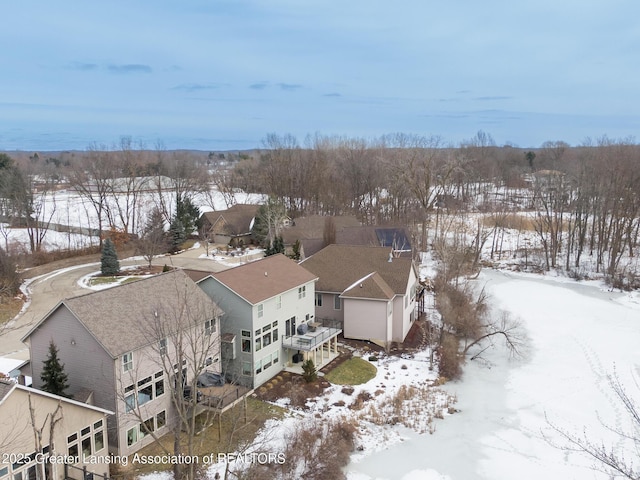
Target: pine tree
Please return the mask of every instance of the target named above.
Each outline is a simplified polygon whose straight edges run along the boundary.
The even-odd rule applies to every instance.
[[[103,276],[107,276],[118,275],[120,268],[116,250],[114,244],[108,237],[103,244],[101,259],[101,272]]]
[[[61,364],[58,355],[58,349],[52,340],[49,345],[49,351],[47,359],[43,362],[44,366],[40,377],[43,383],[42,386],[42,390],[54,394],[67,397],[66,391],[69,386],[67,382],[68,378],[67,374],[64,371],[64,364]]]
[[[175,214],[172,220],[169,231],[170,249],[170,253],[175,253],[179,251],[186,238],[185,230],[184,226],[182,222]]]
[[[308,383],[314,382],[317,378],[317,373],[315,365],[312,359],[309,359],[302,363],[303,375],[304,380]]]
[[[297,239],[293,245],[292,250],[291,259],[298,261],[301,259],[301,243],[299,239]]]

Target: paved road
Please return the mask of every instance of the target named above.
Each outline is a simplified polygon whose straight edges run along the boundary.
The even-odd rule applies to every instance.
[[[63,299],[90,292],[91,291],[81,287],[78,282],[82,277],[100,270],[100,263],[91,263],[58,270],[27,280],[30,302],[25,310],[7,325],[6,331],[2,333],[0,340],[0,356],[23,360],[27,360],[29,356],[28,348],[21,340],[31,327],[40,320]],[[205,253],[203,248],[195,248],[176,255],[155,258],[152,264],[161,266],[165,265],[218,272],[231,267],[233,262],[240,261],[232,258],[227,262],[222,263],[199,257]],[[136,257],[119,261],[121,266],[140,265],[146,264],[146,260]]]

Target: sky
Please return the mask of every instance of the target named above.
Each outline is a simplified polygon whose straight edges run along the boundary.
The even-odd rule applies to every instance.
[[[481,130],[491,135],[496,143],[535,148],[546,141],[561,140],[573,145],[605,135],[616,139],[636,136],[640,126],[640,3],[635,0],[543,0],[522,2],[458,0],[383,1],[375,0],[268,0],[152,0],[95,2],[27,0],[0,4],[0,150],[84,150],[90,145],[114,145],[124,135],[149,148],[228,150],[259,148],[269,133],[294,135],[302,145],[306,136],[322,135],[369,139],[395,132],[439,137],[452,146],[472,137]]]

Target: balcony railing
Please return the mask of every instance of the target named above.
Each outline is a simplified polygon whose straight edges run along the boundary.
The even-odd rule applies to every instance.
[[[310,351],[341,333],[342,329],[319,326],[313,331],[308,331],[307,333],[300,335],[294,335],[283,338],[282,343],[284,348],[299,350]]]

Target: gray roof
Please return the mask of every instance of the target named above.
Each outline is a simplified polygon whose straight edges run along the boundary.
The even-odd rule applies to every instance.
[[[388,259],[392,248],[383,247],[342,245],[330,245],[303,261],[301,265],[319,277],[315,291],[341,293],[348,289],[351,290],[347,296],[354,296],[353,287],[354,283],[376,272],[381,277],[370,278],[367,284],[371,287],[371,292],[378,291],[380,295],[374,298],[386,298],[389,291],[379,280],[384,282],[394,294],[403,295],[407,290],[410,272],[414,266],[411,259],[405,257]]]
[[[185,328],[221,314],[221,310],[217,306],[181,269],[107,289],[63,300],[55,309],[28,333],[27,337],[43,322],[51,319],[58,308],[66,307],[102,346],[114,359],[127,352],[136,350],[152,343],[156,334],[155,312],[180,328]]]
[[[16,383],[8,379],[0,379],[0,403],[4,400],[7,395],[16,387]]]

